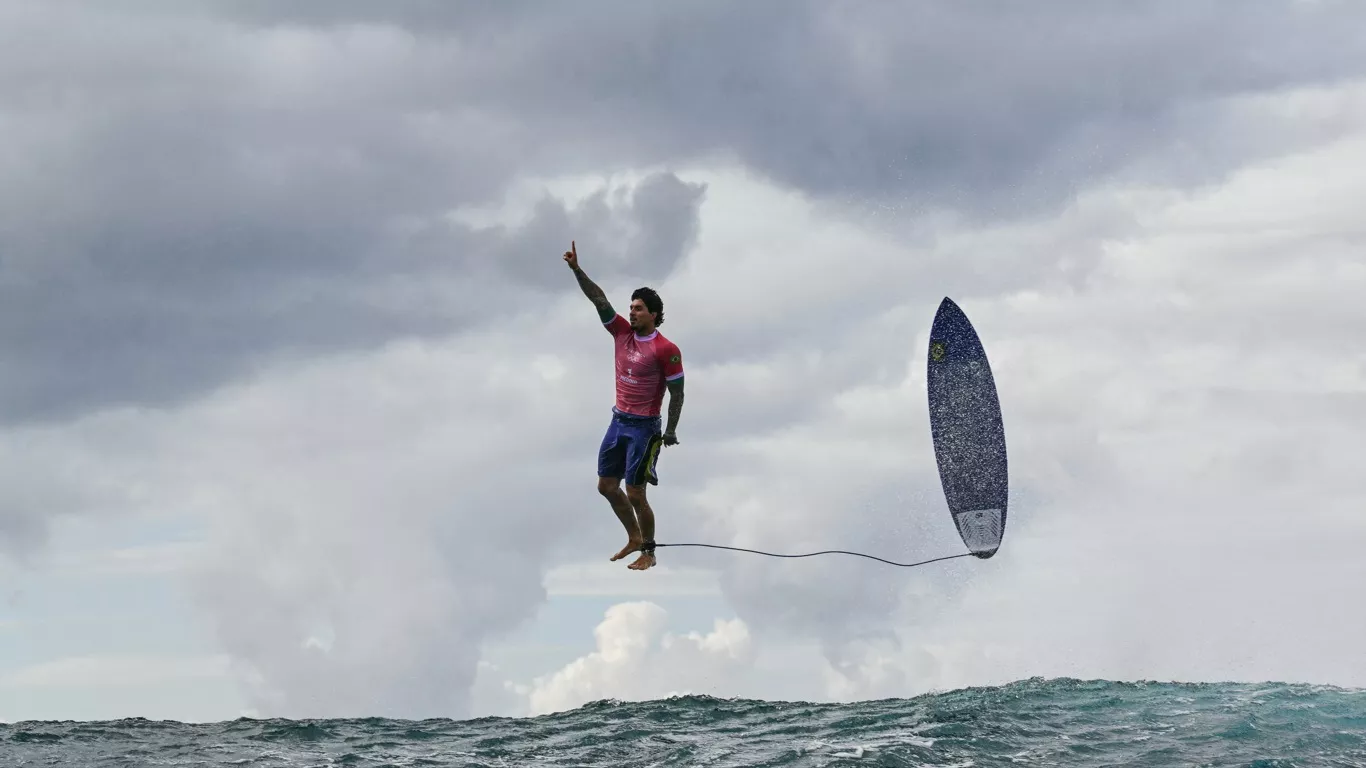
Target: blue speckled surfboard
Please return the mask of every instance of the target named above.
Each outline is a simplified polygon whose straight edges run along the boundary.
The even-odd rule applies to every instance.
[[[1007,454],[1002,415],[994,379],[981,341],[964,312],[947,296],[940,304],[931,328],[927,364],[927,387],[931,433],[943,491],[955,525],[968,550],[979,558],[990,558],[1000,546],[1006,523],[1008,491]]]

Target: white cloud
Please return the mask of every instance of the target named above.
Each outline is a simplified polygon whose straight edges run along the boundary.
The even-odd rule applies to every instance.
[[[263,710],[291,713],[383,711],[419,715],[464,712],[481,642],[516,627],[543,597],[543,561],[594,500],[586,494],[567,504],[555,502],[592,464],[578,474],[538,458],[577,428],[574,411],[563,409],[564,395],[581,385],[571,373],[557,381],[526,370],[538,352],[523,343],[532,328],[520,324],[483,336],[436,346],[401,346],[369,359],[333,361],[227,395],[194,414],[195,432],[216,434],[200,464],[226,501],[213,519],[211,552],[198,574],[197,587],[227,649],[259,677]],[[325,648],[308,641],[321,633],[333,638]]]
[[[725,696],[736,689],[735,678],[742,676],[754,654],[748,630],[743,621],[718,619],[710,633],[691,632],[683,636],[665,632],[666,611],[654,602],[619,603],[609,608],[594,633],[597,649],[548,676],[535,679],[528,695],[530,713],[534,715],[571,709],[601,699],[639,700],[697,693]]]

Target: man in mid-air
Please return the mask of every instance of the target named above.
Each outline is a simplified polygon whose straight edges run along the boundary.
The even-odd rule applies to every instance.
[[[632,293],[628,320],[617,314],[603,292],[579,267],[576,246],[571,240],[571,248],[563,256],[585,294],[596,307],[601,321],[615,339],[615,399],[611,419],[598,454],[598,490],[607,500],[628,534],[627,545],[609,559],[616,561],[635,551],[642,553],[628,567],[639,571],[655,566],[654,515],[645,495],[647,484],[658,484],[656,467],[660,446],[678,443],[675,432],[683,403],[684,374],[679,348],[656,330],[664,321],[663,303],[655,291],[645,286]],[[670,394],[667,428],[660,432],[660,413],[665,388]],[[620,485],[624,479],[626,486],[624,494]]]

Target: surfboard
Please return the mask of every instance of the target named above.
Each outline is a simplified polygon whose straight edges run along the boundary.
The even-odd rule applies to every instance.
[[[1001,408],[994,379],[981,339],[961,308],[946,296],[939,306],[930,330],[927,366],[927,393],[932,440],[942,487],[955,527],[970,553],[982,559],[990,558],[999,549],[1006,525],[1008,494],[1007,452]]]

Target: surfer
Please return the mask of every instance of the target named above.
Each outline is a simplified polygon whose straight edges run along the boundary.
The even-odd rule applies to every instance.
[[[646,494],[647,484],[658,484],[656,468],[660,447],[677,444],[676,429],[684,399],[684,372],[679,348],[656,330],[664,322],[663,302],[654,290],[644,286],[632,292],[627,320],[615,311],[604,293],[579,267],[576,246],[571,240],[571,249],[562,255],[586,296],[593,302],[604,326],[615,339],[615,400],[611,419],[598,451],[598,492],[606,498],[628,534],[627,545],[609,559],[613,562],[639,550],[640,556],[627,567],[642,571],[655,565],[654,515]],[[660,414],[665,388],[670,394],[667,427],[660,433]]]

